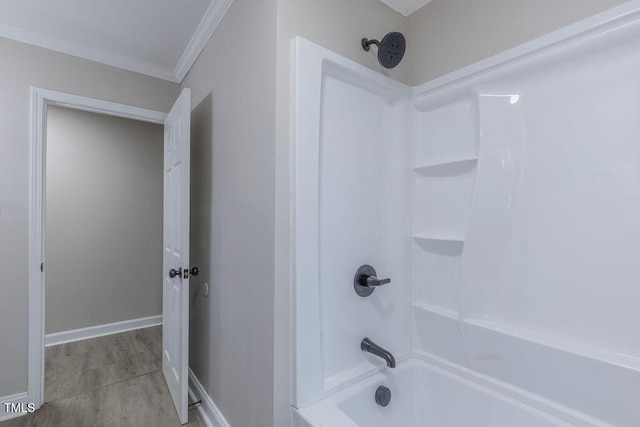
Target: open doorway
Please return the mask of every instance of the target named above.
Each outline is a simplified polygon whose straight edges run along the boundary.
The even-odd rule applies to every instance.
[[[129,349],[114,355],[116,344],[107,342],[97,349],[103,359],[89,363],[87,351],[77,360],[66,361],[65,370],[74,372],[86,388],[94,388],[105,382],[124,381],[123,374],[132,374],[138,380],[147,368],[130,363],[134,358],[144,358],[142,347],[160,348],[161,370],[154,370],[154,382],[142,389],[163,388],[166,402],[153,398],[145,419],[158,419],[158,425],[174,425],[170,420],[177,417],[178,424],[187,422],[188,305],[189,273],[197,275],[197,269],[181,268],[189,265],[188,250],[189,216],[189,137],[190,91],[184,88],[169,114],[115,103],[32,87],[29,279],[29,351],[28,396],[38,409],[45,401],[45,343],[53,345],[69,341],[84,343],[85,350],[92,346],[78,339],[147,327],[136,339],[128,331],[118,338],[120,344],[133,340]],[[113,149],[94,146],[89,150],[81,143],[94,144],[100,139],[110,140],[128,126],[132,118],[142,129],[159,125],[160,139],[157,144],[161,161],[154,167],[147,157],[158,157],[139,152],[114,155]],[[95,128],[84,129],[84,134],[69,148],[51,147],[53,151],[48,152],[48,131],[56,132],[81,118],[110,122],[99,136]],[[140,306],[153,307],[152,288],[134,292],[132,283],[145,274],[161,289],[162,327],[155,332],[149,327],[158,321],[157,315],[131,318],[131,312],[140,314]],[[147,183],[156,180],[162,190],[160,198],[150,195],[154,190],[132,191],[116,184],[130,185],[125,177],[141,174],[140,168],[160,169],[145,175]],[[141,395],[134,388],[122,393],[112,391],[106,394],[115,397],[114,409],[121,412],[132,398]],[[137,255],[153,257],[153,242],[158,235],[162,260],[147,272]],[[141,232],[154,214],[140,212],[140,205],[156,209],[163,225]],[[50,291],[61,297],[56,301],[47,301],[50,263],[57,263],[50,272],[61,281]],[[123,360],[120,367],[110,365],[111,370],[92,376],[87,370],[115,360],[119,355]],[[53,203],[46,190],[63,201],[56,207],[62,211],[47,216],[47,203]],[[59,175],[49,187],[47,171],[50,166],[47,156],[61,161],[51,172]],[[136,404],[119,421],[145,415]],[[59,129],[48,129],[47,120],[64,118]],[[92,270],[78,264],[81,258],[99,268]],[[148,240],[141,246],[126,246],[125,241]],[[57,312],[45,317],[45,306],[49,309],[57,305]],[[127,320],[114,320],[114,313],[126,316]],[[72,176],[74,171],[82,170],[87,176]],[[58,224],[69,218],[73,219],[57,230]],[[81,151],[89,153],[88,158],[78,159]],[[79,329],[63,330],[69,325],[80,325]],[[68,301],[82,295],[87,301]],[[101,286],[88,286],[87,281],[99,282]],[[45,414],[58,412],[36,411],[48,421]],[[60,386],[50,396],[63,393]],[[117,204],[118,208],[109,215],[107,211]],[[125,282],[124,287],[114,286],[114,282]],[[108,424],[118,421],[110,418],[103,423]],[[98,411],[111,412],[107,406]],[[79,307],[80,313],[68,314]],[[106,159],[114,162],[105,167]],[[54,189],[57,178],[60,189]],[[110,399],[99,399],[101,405]],[[119,170],[123,163],[126,171]]]
[[[45,403],[66,399],[161,370],[162,279],[163,125],[56,106],[50,106],[47,112],[45,186],[45,249],[46,271],[45,314]]]

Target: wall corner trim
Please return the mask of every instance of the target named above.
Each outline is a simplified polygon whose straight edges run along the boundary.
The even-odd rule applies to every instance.
[[[190,367],[189,370],[189,396],[194,402],[202,399],[202,403],[197,407],[206,424],[210,427],[230,427],[229,423],[227,422],[222,413],[199,381]]]

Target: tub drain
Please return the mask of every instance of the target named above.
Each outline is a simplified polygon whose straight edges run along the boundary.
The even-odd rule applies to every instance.
[[[376,391],[375,396],[375,400],[377,404],[383,407],[385,407],[390,403],[391,397],[391,392],[389,388],[385,386],[379,386]]]

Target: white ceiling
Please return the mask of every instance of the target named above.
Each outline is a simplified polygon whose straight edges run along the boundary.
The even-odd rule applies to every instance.
[[[432,0],[379,0],[405,16],[408,16],[412,13],[429,3]]]
[[[192,64],[233,0],[6,0],[2,0],[0,12],[0,36],[9,38],[168,80],[180,82]]]
[[[182,80],[231,4],[232,0],[2,0],[0,7],[0,36],[16,40],[175,82]],[[406,16],[430,2],[432,0],[380,0]]]

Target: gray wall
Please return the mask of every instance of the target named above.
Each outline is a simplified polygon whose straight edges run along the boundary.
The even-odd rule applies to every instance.
[[[163,125],[154,124],[58,107],[49,107],[47,118],[46,221],[46,334],[162,314]]]
[[[625,2],[625,0],[434,0],[410,16],[407,50],[408,72],[408,82],[412,85],[418,85],[508,49]]]
[[[399,31],[408,34],[408,19],[378,0],[278,0],[278,83],[284,83],[288,78],[290,59],[290,44],[293,37],[300,36],[361,64],[406,83],[407,62],[403,61],[395,68],[388,71],[377,62],[377,48],[373,47],[368,53],[361,48],[361,38],[366,37],[380,40],[389,31]]]
[[[235,0],[183,82],[184,86],[192,89],[193,105],[192,122],[191,263],[201,268],[202,273],[191,281],[190,367],[233,427],[270,426],[273,421],[273,388],[274,194],[276,1]],[[210,294],[206,299],[201,292],[204,281],[210,284]]]
[[[171,83],[5,39],[0,38],[0,51],[5,59],[0,67],[0,126],[2,133],[0,140],[0,237],[0,285],[3,297],[0,302],[0,396],[24,392],[27,386],[28,274],[27,264],[28,258],[29,139],[29,119],[30,85],[128,104],[163,111],[168,111],[179,93],[179,86]]]

